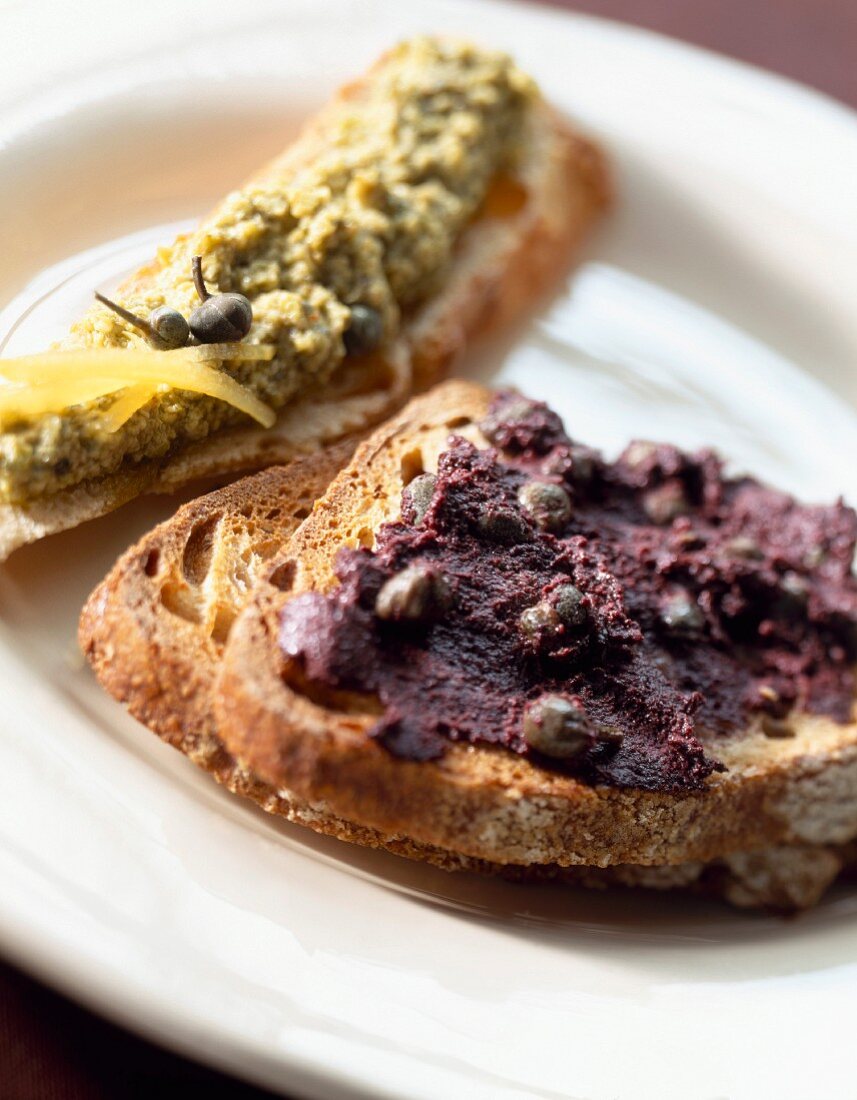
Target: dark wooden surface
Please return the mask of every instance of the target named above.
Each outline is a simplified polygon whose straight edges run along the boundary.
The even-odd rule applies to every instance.
[[[210,1100],[262,1100],[267,1094],[159,1050],[94,1017],[11,968],[0,966],[0,1097],[4,1100],[103,1100],[205,1095]],[[857,0],[583,0],[577,3],[562,3],[558,5],[608,17],[659,31],[767,68],[810,85],[857,108]]]
[[[857,108],[857,0],[582,0],[574,3],[556,0],[553,5],[618,20],[663,33],[762,67],[804,83]]]

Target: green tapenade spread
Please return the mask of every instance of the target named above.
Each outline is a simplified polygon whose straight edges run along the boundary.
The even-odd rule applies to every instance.
[[[343,338],[353,304],[369,306],[382,317],[385,341],[396,335],[401,312],[425,300],[443,280],[460,233],[482,203],[494,175],[513,166],[524,141],[528,105],[537,93],[531,81],[504,55],[444,41],[418,39],[401,44],[370,74],[363,94],[339,102],[327,112],[321,133],[306,139],[305,157],[293,149],[253,184],[231,194],[197,230],[159,252],[157,268],[123,304],[141,317],[166,304],[188,315],[197,301],[191,277],[191,256],[201,254],[206,282],[213,290],[242,292],[251,299],[254,319],[248,341],[275,345],[278,353],[270,363],[224,363],[222,368],[276,409],[329,379],[345,356]],[[109,398],[8,427],[0,436],[0,500],[19,502],[115,471],[125,463],[160,458],[244,417],[215,399],[173,390],[152,400],[112,434],[99,414]],[[64,347],[124,347],[145,343],[144,336],[101,305],[73,325]]]

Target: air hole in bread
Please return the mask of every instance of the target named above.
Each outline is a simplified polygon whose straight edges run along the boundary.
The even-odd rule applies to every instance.
[[[184,576],[190,584],[198,586],[202,584],[210,568],[216,532],[223,516],[218,513],[201,520],[192,528],[186,543],[182,560],[182,570]]]
[[[260,541],[252,546],[247,548],[241,555],[242,559],[250,566],[254,561],[260,563],[271,559],[276,553],[282,549],[282,541],[278,538],[270,538]]]
[[[270,521],[274,521],[280,517],[282,513],[281,509],[277,507],[272,509],[266,513],[266,519]]]
[[[371,549],[374,545],[375,539],[373,529],[366,527],[362,527],[356,532],[355,537],[358,544],[362,547]]]
[[[167,581],[162,587],[160,595],[162,604],[169,612],[186,621],[193,624],[199,624],[202,619],[201,608],[191,589],[184,582]]]
[[[423,455],[420,448],[415,448],[401,455],[400,466],[402,483],[405,487],[418,476],[425,472]]]
[[[446,423],[446,427],[451,430],[471,425],[473,422],[471,417],[463,415],[449,419]]]
[[[235,618],[235,613],[233,609],[218,605],[215,615],[211,631],[212,640],[217,644],[221,646],[225,644]]]
[[[293,514],[294,518],[302,520],[308,517],[312,508],[307,507],[306,505],[295,510]]]
[[[157,575],[160,561],[160,552],[159,548],[155,547],[145,557],[143,563],[143,568],[146,576],[153,577]]]
[[[291,560],[287,560],[274,568],[268,577],[269,582],[275,587],[283,592],[289,592],[293,586],[296,574],[296,563]]]

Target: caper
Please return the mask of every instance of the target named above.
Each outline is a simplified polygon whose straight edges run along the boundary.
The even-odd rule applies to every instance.
[[[449,586],[441,574],[426,565],[416,563],[406,567],[392,576],[383,584],[376,598],[375,613],[383,621],[425,622],[436,617],[448,607],[450,598]]]
[[[723,548],[726,553],[731,557],[749,560],[760,560],[764,556],[757,542],[752,538],[745,536],[737,536],[727,541]]]
[[[506,545],[528,541],[531,537],[531,531],[524,518],[510,508],[488,506],[479,517],[479,527],[482,533],[492,541]]]
[[[585,596],[574,584],[564,584],[557,587],[553,593],[553,605],[562,622],[569,627],[581,627],[588,621],[589,615],[588,610],[584,602]]]
[[[662,621],[671,633],[678,635],[693,635],[701,632],[705,624],[705,618],[696,601],[687,592],[677,592],[668,596],[662,605],[660,615]]]
[[[572,470],[573,481],[578,485],[584,485],[591,481],[595,472],[595,464],[592,452],[584,446],[572,444],[571,448]]]
[[[545,531],[556,532],[562,529],[571,517],[572,511],[571,501],[568,494],[561,486],[548,482],[531,481],[524,484],[518,489],[518,499],[522,507],[540,529]]]
[[[657,455],[658,445],[650,441],[636,440],[630,443],[620,457],[620,461],[632,469],[636,469],[643,466],[649,462]]]
[[[383,337],[383,322],[380,314],[376,309],[360,304],[351,305],[349,322],[344,334],[343,339],[347,354],[352,355],[365,354],[373,350],[380,344]]]
[[[183,346],[187,343],[190,333],[189,323],[179,311],[167,306],[162,306],[157,308],[151,313],[149,322],[159,339],[170,348],[178,348]]]
[[[540,601],[539,603],[524,610],[519,617],[519,626],[522,633],[528,638],[534,640],[545,634],[552,635],[557,634],[562,624],[561,617],[557,610],[546,601]]]
[[[668,481],[663,484],[646,492],[642,499],[643,509],[650,520],[657,525],[665,526],[688,511],[690,506],[683,488],[678,481]]]
[[[547,756],[563,759],[574,759],[594,745],[596,738],[596,727],[580,705],[561,695],[547,694],[528,705],[523,715],[522,730],[527,743],[530,748]]]
[[[193,256],[192,261],[193,281],[201,302],[190,315],[189,324],[191,333],[201,343],[238,342],[248,334],[252,325],[253,316],[251,303],[247,297],[239,293],[220,293],[212,295],[205,286],[200,256]]]
[[[505,431],[510,423],[526,419],[532,412],[535,407],[535,402],[522,397],[516,397],[500,404],[498,408],[490,412],[479,425],[481,432],[491,443],[498,445],[501,441]]]
[[[698,532],[688,527],[688,529],[676,531],[673,537],[674,543],[680,551],[685,551],[699,549],[705,546],[705,538]]]
[[[95,291],[96,299],[146,335],[150,342],[160,350],[169,350],[182,347],[187,343],[190,333],[189,325],[181,313],[167,306],[161,306],[152,311],[147,321],[143,319],[100,293]]]
[[[433,498],[436,486],[436,476],[430,473],[425,473],[415,477],[403,491],[409,502],[413,523],[418,525],[422,522]]]
[[[773,739],[785,739],[795,737],[795,731],[787,722],[767,714],[762,714],[760,722],[762,731],[766,737]]]
[[[783,592],[791,598],[805,604],[808,597],[808,586],[806,581],[798,574],[792,571],[784,573],[780,581],[780,586]]]
[[[772,607],[773,613],[787,619],[795,620],[803,615],[807,606],[809,597],[809,588],[807,582],[797,573],[790,571],[783,574],[779,583],[779,595],[774,601]]]

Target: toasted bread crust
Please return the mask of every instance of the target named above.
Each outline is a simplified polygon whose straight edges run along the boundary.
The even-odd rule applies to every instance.
[[[489,328],[509,321],[569,265],[575,249],[611,199],[606,159],[596,145],[579,134],[543,102],[532,110],[526,154],[518,172],[529,196],[521,210],[507,217],[478,219],[464,235],[451,273],[442,291],[407,321],[396,344],[388,350],[389,369],[376,378],[358,362],[346,363],[333,384],[300,398],[282,412],[273,428],[264,430],[254,426],[221,432],[161,462],[148,462],[23,505],[0,504],[0,562],[18,547],[105,514],[143,492],[167,493],[200,479],[233,475],[287,461],[378,423],[402,405],[410,395],[442,378],[465,345]],[[252,179],[278,178],[311,158],[322,143],[342,100],[359,97],[373,72],[346,87],[308,125],[295,144]],[[120,296],[130,294],[151,280],[159,268],[156,260],[140,269],[120,287]]]
[[[355,709],[341,711],[301,693],[287,677],[288,669],[275,641],[279,610],[295,592],[328,589],[334,584],[333,559],[339,546],[364,544],[381,523],[397,517],[405,467],[412,474],[417,451],[429,469],[444,446],[451,428],[479,439],[475,425],[485,413],[489,394],[478,387],[455,381],[415,401],[365,441],[293,538],[287,553],[293,564],[293,583],[289,593],[263,582],[236,622],[226,648],[216,696],[217,727],[228,750],[260,779],[310,802],[322,801],[334,815],[386,834],[404,834],[417,842],[493,863],[609,866],[619,864],[674,864],[715,859],[732,852],[791,843],[837,844],[857,835],[857,726],[806,715],[796,716],[794,739],[773,742],[750,728],[710,742],[711,749],[728,767],[727,773],[710,777],[703,791],[681,795],[593,786],[545,770],[498,747],[452,745],[440,761],[416,763],[395,758],[368,734],[375,716]]]
[[[169,743],[190,755],[216,735],[211,708],[214,676],[228,630],[262,568],[309,513],[314,503],[353,452],[357,440],[351,439],[285,466],[274,467],[185,504],[173,518],[156,527],[125,553],[87,601],[80,618],[79,642],[106,690]]]

